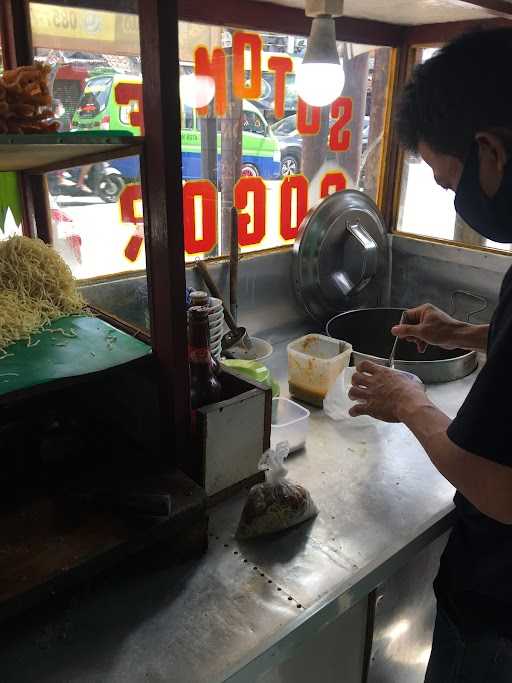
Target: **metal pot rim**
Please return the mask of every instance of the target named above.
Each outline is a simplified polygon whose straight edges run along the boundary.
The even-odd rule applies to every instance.
[[[428,364],[434,362],[437,364],[442,364],[453,363],[453,361],[477,356],[477,352],[473,350],[469,350],[466,352],[453,358],[439,359],[435,361],[422,360],[420,359],[411,361],[397,359],[396,365],[404,366],[422,364]],[[329,325],[336,319],[350,313],[354,313],[363,311],[382,310],[394,310],[402,312],[407,309],[396,307],[367,307],[369,308],[352,309],[338,314],[330,319],[326,324],[326,334],[330,337],[336,339],[329,331]],[[353,353],[377,361],[386,361],[387,359],[358,351],[356,348],[353,348]]]

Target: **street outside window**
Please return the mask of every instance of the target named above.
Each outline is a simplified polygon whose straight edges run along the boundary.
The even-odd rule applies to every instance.
[[[435,182],[431,168],[420,158],[406,152],[402,169],[400,198],[397,228],[398,232],[423,237],[455,242],[470,246],[480,246],[502,250],[510,247],[492,242],[482,237],[466,224],[456,213],[454,206],[454,193],[441,187]],[[415,61],[420,64],[433,56],[438,47],[416,49]]]
[[[302,219],[309,208],[325,195],[344,188],[359,188],[379,203],[382,143],[387,114],[388,86],[392,49],[338,42],[338,52],[345,71],[345,86],[334,104],[323,108],[307,106],[298,99],[295,80],[307,43],[304,37],[282,34],[255,34],[251,32],[182,22],[179,27],[180,49],[180,83],[182,115],[182,173],[184,185],[185,240],[187,260],[223,255],[228,251],[231,220],[230,208],[234,205],[238,211],[240,250],[244,253],[293,244]],[[213,97],[209,97],[205,78],[209,79]],[[211,100],[205,108],[202,102],[204,98]]]
[[[305,105],[298,99],[294,80],[307,43],[305,37],[247,31],[179,22],[179,60],[182,128],[181,132],[185,257],[186,261],[223,255],[228,252],[231,206],[238,208],[240,249],[245,253],[292,244],[305,213],[320,197],[345,187],[362,189],[379,203],[382,143],[387,113],[391,49],[344,43],[337,44],[345,75],[345,85],[336,102],[322,109]],[[53,65],[53,93],[61,129],[85,131],[107,130],[143,135],[141,108],[142,87],[138,17],[134,15],[30,2],[35,57]],[[48,174],[55,244],[78,279],[102,278],[121,273],[146,270],[139,158],[129,158]],[[221,84],[208,108],[187,100],[186,85],[203,68],[216,68]],[[237,80],[238,96],[233,89],[233,77]]]
[[[63,131],[72,130],[94,133],[99,130],[119,131],[124,134],[141,135],[141,128],[132,124],[134,114],[140,105],[141,76],[138,16],[134,15],[90,10],[31,2],[30,11],[35,57],[52,65],[54,110]],[[140,184],[140,166],[138,157],[122,158],[47,174],[54,245],[78,279],[99,278],[127,272],[145,270],[142,203]]]

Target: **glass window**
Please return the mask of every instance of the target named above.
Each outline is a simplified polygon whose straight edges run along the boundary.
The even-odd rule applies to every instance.
[[[145,269],[145,254],[143,246],[143,225],[142,202],[140,190],[140,170],[138,157],[128,157],[65,170],[47,174],[53,231],[53,244],[70,267],[75,278],[86,279]]]
[[[229,244],[231,207],[238,208],[239,242],[242,253],[292,244],[305,213],[321,197],[347,187],[358,187],[379,201],[382,142],[387,109],[388,81],[392,49],[341,43],[337,48],[345,70],[345,85],[339,97],[332,105],[321,109],[307,106],[297,98],[296,76],[307,42],[304,38],[286,34],[258,34],[248,31],[181,22],[179,26],[180,52],[181,93],[182,119],[181,138],[186,260],[227,254]],[[195,124],[189,113],[189,107],[195,107]],[[197,81],[190,81],[195,72]]]
[[[118,131],[126,135],[141,135],[143,128],[137,114],[141,108],[142,86],[138,17],[134,15],[30,2],[30,12],[35,58],[51,64],[55,112],[61,124],[60,129],[87,132],[102,130]],[[127,320],[147,322],[147,300],[137,302],[140,311],[133,312],[133,302],[124,300],[126,295],[117,295],[116,282],[126,281],[125,274],[140,271],[141,280],[145,281],[145,260],[140,168],[139,157],[128,157],[81,166],[47,174],[53,244],[79,280],[95,279],[101,287],[87,287],[85,292],[96,297],[90,302]]]
[[[0,228],[0,240],[3,240],[13,236],[22,234],[21,225],[20,223],[18,226],[9,208],[7,211],[3,228],[4,229]]]
[[[267,131],[267,126],[265,121],[262,117],[258,112],[245,110],[242,113],[242,124],[243,132],[258,134],[262,135],[266,135]]]
[[[454,191],[444,189],[436,183],[432,170],[421,158],[407,152],[404,156],[402,169],[397,229],[400,232],[425,237],[490,248],[509,249],[506,245],[494,243],[482,237],[466,224],[456,213],[454,206]],[[415,54],[415,63],[422,63],[434,55],[438,47],[416,49]]]
[[[289,135],[296,132],[297,125],[296,123],[297,119],[296,115],[290,115],[272,125],[272,129],[275,135]]]
[[[186,105],[182,107],[182,128],[191,130],[194,126],[194,111],[192,107]]]
[[[345,71],[345,87],[333,105],[322,109],[301,105],[295,86],[296,73],[305,50],[306,39],[286,34],[258,34],[254,32],[179,22],[179,59],[181,106],[181,139],[186,261],[228,253],[231,207],[238,208],[240,246],[242,253],[292,244],[304,214],[321,197],[345,187],[358,187],[379,201],[381,156],[391,49],[343,43],[337,46]],[[113,130],[140,135],[143,125],[138,116],[142,85],[137,16],[32,2],[30,6],[36,56],[53,65],[53,92],[60,100],[59,116],[62,130]],[[139,160],[122,159],[47,175],[52,199],[71,221],[59,217],[53,221],[57,244],[77,278],[98,278],[145,268]],[[206,109],[185,86],[195,75],[211,74],[201,81],[205,90],[213,77],[215,96]]]
[[[113,81],[113,77],[97,77],[88,80],[76,111],[77,115],[83,118],[93,118],[98,114],[105,110],[109,103]]]

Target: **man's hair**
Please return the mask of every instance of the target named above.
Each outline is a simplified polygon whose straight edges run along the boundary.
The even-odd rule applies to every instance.
[[[398,133],[402,143],[409,150],[417,152],[419,143],[424,142],[435,151],[454,156],[462,160],[466,157],[476,133],[480,131],[493,131],[505,138],[512,134],[512,27],[489,30],[481,30],[465,34],[443,47],[430,59],[416,67],[411,79],[404,89],[398,109],[397,120]]]

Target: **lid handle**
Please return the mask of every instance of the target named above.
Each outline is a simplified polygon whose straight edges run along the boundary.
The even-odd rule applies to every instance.
[[[354,246],[357,251],[361,266],[358,278],[354,282],[347,273],[343,271],[339,271],[333,274],[333,279],[335,284],[344,296],[350,296],[355,294],[364,288],[376,273],[377,269],[378,253],[377,243],[359,221],[346,221],[347,235],[354,239]]]

